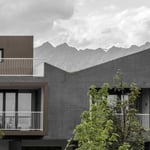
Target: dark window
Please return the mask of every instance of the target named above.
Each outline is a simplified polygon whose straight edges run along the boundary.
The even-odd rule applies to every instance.
[[[4,61],[3,60],[3,50],[4,49],[0,48],[0,62]]]
[[[144,150],[150,150],[150,143],[149,142],[145,142],[144,145]]]
[[[41,107],[37,106],[40,105],[41,105],[40,98],[37,98],[37,93],[40,94],[40,90],[39,89],[35,90],[27,90],[23,89],[15,90],[11,90],[5,89],[7,90],[0,90],[0,128],[7,129],[19,129],[24,128],[22,129],[27,129],[32,127],[33,129],[40,128],[40,123],[39,119],[40,115],[39,111],[41,111]],[[38,120],[38,124],[37,122]],[[34,119],[31,119],[32,118]]]
[[[108,91],[109,94],[108,97],[108,106],[113,107],[111,108],[116,108],[117,104],[124,102],[122,101],[125,100],[123,101],[128,101],[128,97],[129,99],[128,95],[130,91],[128,88],[125,88],[123,91],[114,89],[114,88],[110,89]],[[122,111],[120,108],[116,110],[118,112],[116,113],[121,113]],[[90,98],[90,103],[93,103],[94,105],[94,103]],[[101,89],[100,88],[96,88],[97,91]]]

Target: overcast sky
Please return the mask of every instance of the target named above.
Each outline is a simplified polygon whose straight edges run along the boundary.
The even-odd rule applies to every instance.
[[[0,0],[0,35],[34,35],[34,41],[35,47],[47,41],[51,43],[55,46],[65,42],[79,49],[91,48],[95,49],[99,47],[105,48],[109,48],[113,45],[123,47],[128,47],[131,45],[140,45],[150,40],[150,0]]]

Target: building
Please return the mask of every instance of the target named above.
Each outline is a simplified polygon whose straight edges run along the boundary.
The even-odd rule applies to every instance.
[[[43,60],[36,58],[33,59],[33,36],[0,36],[0,128],[5,134],[4,138],[0,142],[0,150],[63,150],[68,139],[72,137],[72,132],[75,127],[80,121],[80,116],[83,111],[89,108],[89,97],[86,95],[90,85],[95,85],[100,88],[104,82],[112,83],[112,77],[119,68],[123,72],[125,80],[128,82],[136,82],[139,87],[142,88],[142,94],[139,102],[139,106],[141,122],[145,129],[150,129],[150,54],[150,49],[120,58],[83,70],[77,72],[71,73],[66,72],[49,64],[43,63]],[[150,146],[147,140],[146,147]]]

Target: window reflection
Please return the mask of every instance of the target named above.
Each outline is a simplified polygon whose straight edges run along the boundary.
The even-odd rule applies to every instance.
[[[18,112],[19,110],[18,117],[18,128],[29,129],[31,128],[31,120],[32,116],[31,111],[31,102],[32,94],[30,93],[19,93],[18,96]],[[22,113],[22,112],[19,111],[26,111]]]
[[[15,112],[14,114],[15,110],[15,106],[16,102],[15,104],[16,98],[16,93],[6,93],[6,104],[5,108],[6,106],[5,111],[6,109],[5,118],[5,128],[13,128],[14,130],[15,126]]]

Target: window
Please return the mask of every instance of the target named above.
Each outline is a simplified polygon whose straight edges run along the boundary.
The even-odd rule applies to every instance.
[[[108,95],[108,106],[113,107],[115,107],[117,102],[117,95]]]
[[[112,107],[113,108],[117,106],[117,104],[119,101],[119,99],[121,103],[126,102],[127,102],[129,98],[128,97],[129,89],[128,88],[124,89],[123,93],[124,91],[124,95],[122,95],[122,91],[118,90],[120,91],[116,91],[115,89],[111,89],[107,92],[109,93],[108,98],[108,106]],[[90,96],[90,104],[91,104],[95,103],[93,102]],[[97,88],[98,91],[100,88]],[[118,111],[121,112],[121,111],[122,110]]]
[[[4,61],[3,60],[3,50],[4,49],[0,48],[0,62]]]
[[[11,130],[17,129],[21,129],[25,130],[32,129],[36,129],[41,127],[40,123],[41,99],[41,89],[35,89],[37,90],[32,89],[28,90],[24,89],[13,90],[15,89],[9,90],[11,89],[3,89],[5,90],[0,90],[0,128],[3,129],[13,129]]]
[[[15,113],[15,108],[16,94],[15,92],[6,92],[5,95],[5,129],[10,128],[15,128],[15,114],[14,111]]]
[[[18,116],[18,128],[20,128],[27,129],[31,127],[31,119],[32,115],[31,110],[32,94],[33,93],[18,93],[18,111],[23,113],[19,113]]]

